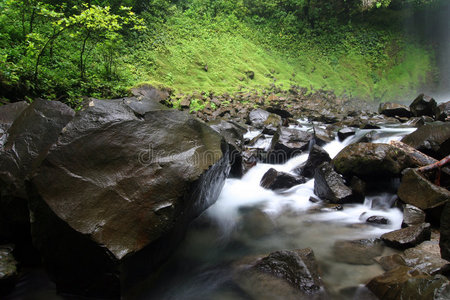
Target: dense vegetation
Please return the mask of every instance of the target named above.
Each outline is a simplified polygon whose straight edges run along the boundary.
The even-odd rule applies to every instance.
[[[410,96],[423,86],[436,80],[437,69],[434,65],[433,48],[416,35],[408,35],[402,30],[404,21],[413,16],[412,12],[422,9],[438,8],[442,1],[396,0],[214,0],[96,0],[89,1],[73,0],[62,1],[50,0],[0,0],[0,96],[2,102],[37,96],[64,101],[76,106],[82,96],[111,97],[122,96],[131,86],[144,82],[169,87],[177,92],[212,91],[219,93],[253,89],[260,90],[273,84],[286,89],[293,84],[312,89],[332,90],[339,95],[379,100]]]

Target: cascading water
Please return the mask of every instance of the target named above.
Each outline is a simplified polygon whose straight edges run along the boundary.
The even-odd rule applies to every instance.
[[[383,233],[401,228],[402,216],[400,209],[391,208],[396,195],[385,193],[376,194],[366,197],[364,204],[346,204],[343,210],[338,210],[313,203],[308,200],[313,196],[314,179],[280,193],[262,188],[259,184],[262,177],[268,169],[273,168],[279,171],[292,172],[293,168],[306,161],[308,153],[293,158],[282,165],[257,164],[241,179],[228,179],[217,202],[206,211],[190,228],[184,243],[165,269],[160,278],[149,287],[143,288],[138,299],[248,299],[232,282],[232,263],[248,255],[263,254],[284,249],[312,248],[322,270],[323,278],[329,293],[335,298],[347,299],[339,293],[347,288],[354,288],[353,296],[361,291],[358,285],[363,285],[371,278],[383,272],[377,264],[367,265],[353,265],[336,261],[333,255],[333,246],[337,240],[351,240],[367,238],[377,238]],[[374,142],[387,142],[398,139],[415,130],[411,128],[386,127],[376,131],[377,138]],[[356,134],[342,142],[336,140],[323,147],[333,157],[348,144],[356,141],[372,130],[359,130]],[[364,221],[370,216],[383,216],[391,222],[387,225],[370,226]],[[249,132],[246,137],[252,138],[260,132]],[[393,251],[385,247],[383,255]],[[308,126],[303,126],[298,130],[309,130]]]

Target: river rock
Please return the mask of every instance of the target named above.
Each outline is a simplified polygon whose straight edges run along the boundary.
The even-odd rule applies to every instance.
[[[396,103],[386,102],[385,103],[381,103],[378,110],[379,113],[389,117],[406,117],[408,118],[412,116],[412,114],[408,106]]]
[[[441,258],[440,249],[438,240],[433,240],[429,241],[426,241],[417,246],[413,248],[406,249],[402,255],[406,265],[427,274],[432,275],[446,273],[450,270],[450,262],[446,260]]]
[[[328,128],[323,128],[318,126],[314,128],[314,139],[316,144],[320,146],[322,146],[335,140],[335,131]]]
[[[321,198],[329,201],[333,203],[340,204],[351,202],[353,198],[353,194],[351,189],[345,185],[344,179],[338,173],[334,171],[333,167],[330,163],[326,162],[318,167],[315,173],[314,180],[315,178],[314,187],[314,193]]]
[[[332,161],[328,153],[321,147],[315,144],[311,149],[307,160],[305,163],[294,169],[294,172],[302,176],[309,178],[313,178],[315,173],[316,168],[324,162],[328,162]]]
[[[17,102],[8,104],[0,106],[0,150],[2,149],[4,144],[7,140],[8,130],[11,126],[16,118],[28,107],[28,103],[24,101]]]
[[[267,189],[275,190],[284,189],[288,189],[296,185],[302,184],[307,181],[303,178],[296,177],[288,173],[276,171],[274,168],[270,168],[264,175],[261,180],[260,185]]]
[[[23,110],[26,105],[22,103],[19,107],[15,107],[14,112],[23,111],[14,121],[8,130],[8,136],[3,148],[0,152],[0,240],[3,239],[15,243],[18,258],[28,263],[36,255],[28,252],[32,249],[30,233],[30,215],[27,200],[26,181],[45,156],[51,145],[55,143],[63,127],[72,119],[75,114],[73,110],[61,102],[38,99]]]
[[[371,179],[375,178],[384,179],[387,177],[392,177],[399,176],[402,170],[408,167],[415,166],[414,161],[406,154],[401,150],[389,144],[367,143],[358,143],[349,145],[336,155],[332,162],[337,172],[346,176],[350,176],[354,175],[363,179],[367,178]]]
[[[11,291],[14,287],[18,278],[18,273],[17,266],[18,264],[14,257],[12,253],[14,249],[12,245],[0,245],[0,296],[4,295]]]
[[[239,229],[235,234],[243,234],[247,235],[245,239],[252,239],[250,240],[261,238],[269,235],[274,232],[275,228],[275,224],[269,215],[260,209],[253,207],[248,208],[240,209],[240,213],[242,213],[242,217],[238,225]]]
[[[450,154],[450,122],[433,122],[420,127],[414,132],[406,136],[402,140],[402,142],[422,152],[439,160]]]
[[[383,270],[388,271],[392,270],[400,266],[406,266],[406,263],[403,258],[402,255],[396,253],[396,254],[385,256],[376,257],[375,260],[383,269]]]
[[[345,240],[340,240],[336,241],[333,247],[333,254],[336,261],[342,262],[350,264],[365,265],[371,265],[375,263],[374,258],[381,255],[383,250],[383,246],[381,240],[360,239],[362,240],[355,240],[351,241]]]
[[[426,216],[424,211],[417,207],[409,204],[404,205],[403,214],[403,218],[402,227],[406,227],[414,225],[417,225],[422,223],[425,222],[425,218]]]
[[[382,216],[371,216],[366,219],[366,223],[381,225],[385,225],[390,224],[390,221],[386,218]]]
[[[307,150],[310,143],[313,139],[313,135],[307,132],[289,128],[280,127],[277,131],[273,137],[267,159],[267,162],[280,164],[285,162],[291,158],[300,154],[305,150]]]
[[[56,283],[59,291],[80,295],[117,298],[142,276],[154,272],[162,261],[173,251],[182,238],[190,222],[217,199],[229,171],[227,146],[219,134],[203,123],[180,111],[166,110],[156,104],[143,114],[137,114],[125,101],[99,100],[92,99],[86,105],[64,129],[57,142],[51,149],[32,180],[30,206],[32,214],[32,230],[33,238],[43,258],[45,267]]]
[[[235,178],[239,178],[243,176],[242,157],[241,153],[243,148],[244,140],[243,136],[247,131],[247,129],[240,125],[234,122],[228,121],[221,120],[217,121],[211,122],[208,125],[222,136],[228,144],[230,149],[230,165],[231,163],[230,177]]]
[[[423,299],[427,300],[446,299],[450,295],[448,287],[449,283],[448,279],[444,276],[440,275],[430,276],[405,266],[401,266],[372,279],[366,286],[380,299],[386,300],[403,299]]]
[[[279,126],[281,126],[281,117],[275,114],[272,114],[262,109],[255,109],[250,112],[248,118],[248,123],[252,126],[258,129],[262,129],[265,127],[274,127],[275,129]]]
[[[346,128],[340,129],[337,134],[340,141],[342,141],[349,137],[355,135],[357,130],[347,127]]]
[[[431,97],[423,94],[420,94],[409,106],[412,113],[416,117],[425,115],[427,116],[434,117],[434,115],[436,108],[437,104],[435,100]]]
[[[442,103],[437,106],[435,110],[435,119],[441,121],[448,121],[448,120],[450,116],[450,101],[444,103]]]
[[[405,228],[386,233],[381,236],[381,239],[389,246],[393,248],[404,249],[413,247],[425,241],[430,239],[431,235],[431,227],[429,223],[423,223],[419,225],[415,225]]]
[[[440,226],[440,240],[439,244],[440,246],[442,259],[443,258],[447,260],[450,260],[450,202],[447,202],[441,215]]]
[[[404,172],[400,186],[398,190],[398,195],[401,200],[407,204],[413,205],[423,210],[429,209],[444,205],[450,198],[450,192],[445,188],[437,186],[426,179],[415,169],[409,169]]]
[[[282,118],[284,119],[291,118],[293,117],[291,113],[289,111],[282,108],[278,106],[274,105],[267,107],[266,110],[271,113],[278,115]]]
[[[315,300],[327,298],[323,283],[319,273],[318,266],[313,251],[309,248],[305,249],[276,251],[263,258],[254,258],[247,261],[242,261],[238,266],[235,277],[235,281],[241,289],[249,295],[251,299],[311,299]]]

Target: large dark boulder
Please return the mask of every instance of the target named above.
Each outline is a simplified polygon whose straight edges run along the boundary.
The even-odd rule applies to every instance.
[[[6,142],[8,129],[9,129],[16,118],[28,107],[28,103],[21,101],[22,102],[17,102],[5,105],[0,106],[0,149],[2,149],[5,142]]]
[[[250,258],[237,264],[234,278],[239,287],[253,299],[311,299],[315,300],[322,299],[327,299],[327,297],[323,283],[319,273],[319,269],[313,251],[308,248],[305,249],[276,251],[265,257]]]
[[[448,279],[444,276],[440,275],[431,276],[421,272],[405,266],[400,266],[372,279],[366,286],[380,299],[386,300],[403,299],[422,299],[426,300],[449,299],[450,294],[449,283]]]
[[[401,104],[388,102],[384,102],[386,103],[381,103],[378,110],[379,113],[389,117],[406,117],[408,118],[412,116],[412,114],[410,110],[407,106]]]
[[[423,210],[434,208],[444,205],[450,198],[450,192],[445,188],[437,186],[425,178],[415,169],[407,169],[404,173],[397,193],[400,199],[404,202],[415,206]]]
[[[387,245],[393,248],[401,249],[405,249],[413,247],[427,240],[430,240],[431,234],[431,227],[429,223],[423,223],[419,225],[415,225],[397,230],[383,234],[381,238]]]
[[[450,260],[450,202],[447,202],[442,213],[440,223],[440,240],[439,242],[440,250],[442,258],[447,259],[445,260]]]
[[[230,177],[239,178],[243,176],[242,153],[244,142],[243,136],[248,130],[241,125],[231,121],[218,120],[208,123],[210,127],[221,135],[229,145],[230,163],[231,164]]]
[[[354,175],[363,179],[368,178],[372,179],[377,178],[382,179],[399,176],[402,170],[415,165],[413,160],[408,155],[398,148],[389,144],[367,143],[359,143],[349,145],[336,155],[332,162],[337,172],[346,176],[350,176]]]
[[[90,100],[86,105],[64,129],[57,142],[51,149],[32,180],[30,207],[32,214],[32,233],[34,241],[41,253],[46,268],[56,283],[58,291],[82,295],[117,298],[141,276],[154,272],[160,264],[175,248],[183,236],[190,221],[197,216],[217,199],[229,171],[227,148],[220,135],[203,123],[182,112],[173,110],[162,110],[160,106],[141,103],[139,111],[129,104],[145,101],[133,98],[121,100]]]
[[[313,178],[315,173],[316,168],[320,165],[325,162],[329,162],[332,160],[331,159],[328,153],[321,147],[315,144],[311,149],[308,158],[306,162],[295,169],[294,171],[298,174],[305,177],[309,178]]]
[[[284,163],[291,158],[300,154],[304,151],[307,150],[310,144],[314,137],[311,133],[290,128],[279,127],[277,131],[273,137],[268,155],[266,161],[270,163],[275,163],[279,164]]]
[[[16,251],[20,260],[33,260],[32,254],[27,252],[31,248],[30,225],[30,215],[27,200],[26,182],[33,171],[42,161],[51,145],[55,143],[62,129],[74,116],[74,111],[67,106],[59,102],[36,99],[33,103],[23,110],[27,106],[23,103],[15,107],[10,114],[18,114],[18,111],[23,111],[15,119],[7,131],[7,139],[3,147],[0,151],[0,239],[16,243]]]
[[[450,101],[444,103],[442,103],[437,106],[435,110],[435,119],[439,121],[448,121],[448,119],[450,116]]]
[[[334,171],[333,167],[330,163],[326,162],[318,167],[315,173],[314,192],[319,197],[332,203],[340,204],[347,203],[352,201],[354,197],[351,189],[347,186],[345,184],[344,180],[341,175]]]
[[[283,172],[276,171],[274,168],[270,168],[264,175],[261,180],[260,185],[265,188],[273,190],[288,189],[296,185],[302,184],[307,181],[303,178],[296,177],[290,174]]]
[[[402,142],[422,152],[439,160],[450,154],[450,122],[434,122],[420,127],[412,133],[406,136],[402,140]]]
[[[434,117],[434,115],[436,108],[437,104],[435,100],[431,97],[423,94],[420,94],[409,106],[410,110],[414,116],[418,117],[419,116],[427,116]]]

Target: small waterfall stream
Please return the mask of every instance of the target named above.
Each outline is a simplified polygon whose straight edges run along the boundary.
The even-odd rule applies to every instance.
[[[382,273],[382,269],[377,264],[367,265],[355,265],[337,262],[333,255],[333,245],[338,240],[351,240],[367,238],[378,238],[381,234],[400,228],[402,220],[402,212],[397,208],[391,208],[396,196],[387,192],[367,196],[363,204],[346,204],[341,211],[308,201],[314,194],[314,179],[280,193],[262,188],[259,184],[262,177],[267,170],[272,167],[280,171],[289,172],[307,159],[307,152],[291,159],[283,165],[257,164],[241,179],[228,179],[217,202],[203,213],[189,229],[186,239],[151,288],[143,289],[139,294],[138,299],[248,299],[232,282],[232,268],[233,262],[249,255],[266,254],[273,251],[285,249],[312,248],[319,263],[327,290],[333,299],[357,299],[363,285],[370,279]],[[377,131],[377,139],[373,141],[385,143],[391,140],[399,140],[403,136],[412,132],[415,128],[385,127]],[[333,157],[346,146],[358,140],[370,130],[361,130],[341,143],[336,139],[323,148]],[[391,222],[387,225],[369,225],[364,221],[370,216],[383,216]],[[395,251],[384,247],[383,255]],[[343,291],[352,290],[351,295],[342,296]],[[247,137],[252,138],[259,132],[249,132]],[[298,130],[308,130],[308,126],[303,126]],[[381,186],[380,191],[389,189]],[[262,147],[268,145],[256,145]]]

